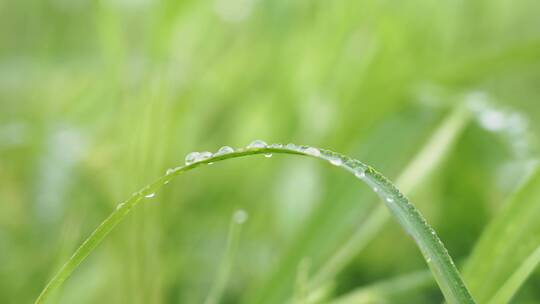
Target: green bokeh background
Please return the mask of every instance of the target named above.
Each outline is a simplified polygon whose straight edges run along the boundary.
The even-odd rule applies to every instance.
[[[152,0],[9,0],[0,2],[0,303],[31,303],[47,281],[96,226],[124,199],[174,166],[183,163],[185,154],[194,150],[217,150],[221,145],[242,146],[257,138],[272,142],[307,144],[332,149],[365,161],[394,180],[455,105],[471,99],[485,100],[499,110],[516,112],[530,123],[518,133],[473,121],[434,172],[411,197],[438,232],[456,261],[465,260],[485,225],[515,189],[535,151],[535,140],[540,124],[540,2],[534,0],[416,1],[308,1],[224,0],[200,1]],[[229,218],[240,207],[249,213],[223,303],[282,303],[291,296],[299,262],[307,257],[314,272],[352,235],[378,201],[368,189],[333,167],[311,160],[279,155],[269,159],[254,157],[215,164],[177,178],[152,200],[137,207],[72,276],[56,299],[60,303],[202,303],[213,281],[225,247]],[[376,281],[426,268],[420,253],[396,223],[390,223],[336,278],[331,298]],[[439,303],[442,298],[436,286],[409,291],[391,303]],[[540,302],[540,275],[534,274],[518,294],[515,303]]]

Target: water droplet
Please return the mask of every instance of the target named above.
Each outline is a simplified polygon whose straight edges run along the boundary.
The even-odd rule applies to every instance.
[[[146,198],[151,198],[155,197],[156,193],[155,195],[155,191],[154,193],[150,193],[144,196]]]
[[[261,140],[254,140],[254,141],[250,143],[247,147],[249,149],[255,149],[262,148],[266,148],[267,146],[266,142],[265,142]]]
[[[385,199],[387,200],[386,201],[390,203],[394,202],[394,199],[389,197]]]
[[[170,168],[166,170],[166,175],[168,175],[172,174],[175,170],[174,168]]]
[[[164,183],[165,185],[169,183],[170,181],[171,180],[168,180],[164,181]]]
[[[278,144],[277,143],[269,145],[269,148],[283,148],[283,145],[282,144]]]
[[[267,158],[270,158],[274,155],[272,153],[268,153],[263,155]]]
[[[429,257],[426,259],[427,263],[431,263],[432,260],[431,257]]]
[[[198,152],[192,152],[188,154],[187,155],[185,158],[185,164],[188,165],[189,165],[197,161],[199,161],[198,160],[200,153]]]
[[[355,175],[356,177],[361,179],[365,178],[366,175],[364,170],[362,169],[357,170],[355,171]]]
[[[500,111],[494,109],[490,109],[481,112],[479,117],[480,123],[482,127],[489,131],[493,131],[494,132],[502,129],[506,127],[507,123],[505,115],[506,114]]]
[[[125,203],[121,203],[117,205],[116,208],[117,210],[121,208],[125,205]]]
[[[376,192],[380,191],[379,190],[377,187],[373,187],[373,191]]]
[[[209,158],[213,156],[214,155],[210,152],[206,151],[202,152],[192,152],[187,155],[185,159],[185,164],[188,165],[193,164],[193,163],[202,161]]]
[[[214,155],[210,152],[206,151],[199,153],[198,159],[195,161],[201,161],[212,157]]]
[[[343,162],[340,158],[330,158],[329,161],[332,165],[336,166],[340,166],[344,163]]]
[[[315,157],[319,157],[321,154],[321,153],[317,148],[311,147],[309,147],[304,150],[304,152],[305,154],[310,155]]]
[[[294,144],[290,143],[289,142],[286,146],[287,149],[296,150],[297,148],[298,147]]]
[[[248,218],[248,214],[245,210],[241,209],[237,210],[236,210],[233,215],[233,219],[236,223],[241,224],[245,223],[246,222]]]
[[[234,149],[232,147],[228,146],[224,146],[220,148],[214,155],[215,156],[223,155],[234,152]]]

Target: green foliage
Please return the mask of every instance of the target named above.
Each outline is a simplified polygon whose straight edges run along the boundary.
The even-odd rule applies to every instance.
[[[478,255],[491,245],[484,241],[507,211],[529,172],[531,161],[539,157],[535,147],[540,131],[540,2],[533,0],[410,1],[158,0],[47,0],[39,1],[0,1],[0,240],[0,303],[31,303],[54,274],[118,203],[178,162],[194,147],[212,149],[224,143],[240,146],[256,137],[275,142],[303,142],[344,152],[373,165],[391,179],[417,205],[457,261],[463,261],[466,282],[477,302],[512,299],[515,303],[539,303],[536,242],[527,232],[514,236],[528,244],[491,235],[492,246],[519,249],[514,258]],[[219,163],[179,177],[155,196],[136,206],[65,283],[61,293],[50,299],[61,304],[126,303],[203,303],[213,288],[221,289],[218,277],[227,277],[220,303],[281,304],[294,299],[326,303],[425,269],[425,263],[415,246],[367,187],[357,187],[349,176],[313,163],[276,155],[267,161],[251,158]],[[441,303],[444,299],[435,282],[415,287],[414,276],[393,290],[375,288],[378,298],[393,303]],[[224,264],[230,215],[239,208],[248,211],[250,219],[242,228],[234,263],[228,275]],[[494,282],[477,277],[469,271],[472,264],[480,276],[489,276],[481,267],[493,264]],[[522,214],[534,214],[535,191],[530,190]],[[477,106],[471,118],[458,113],[463,102]],[[302,273],[302,261],[309,261],[306,279]],[[439,136],[446,125],[450,137]]]
[[[465,276],[470,287],[480,302],[493,304],[508,303],[524,282],[532,273],[540,261],[539,253],[540,243],[540,223],[538,219],[540,211],[540,172],[536,169],[535,172],[526,183],[501,209],[481,236],[465,268]]]

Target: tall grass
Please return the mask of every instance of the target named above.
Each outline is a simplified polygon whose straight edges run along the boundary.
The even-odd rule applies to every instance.
[[[528,136],[538,138],[540,127],[540,2],[535,0],[408,1],[162,0],[48,0],[40,1],[0,1],[0,241],[0,303],[31,303],[54,274],[104,218],[123,200],[184,157],[179,152],[198,147],[210,149],[224,143],[238,146],[257,136],[276,142],[304,142],[341,151],[376,167],[420,208],[463,270],[463,278],[477,302],[511,299],[517,303],[540,302],[534,219],[537,214],[534,189],[513,198],[527,171],[519,156]],[[443,299],[434,280],[422,285],[412,274],[428,270],[414,243],[404,236],[401,227],[367,187],[355,187],[347,174],[309,162],[280,156],[262,162],[256,157],[201,167],[195,174],[185,174],[133,209],[62,287],[59,298],[49,297],[60,303],[203,303],[219,277],[230,214],[238,207],[249,211],[251,221],[243,227],[237,258],[222,295],[223,302],[275,304],[298,298],[331,302],[359,290],[370,290],[394,304],[440,303]],[[468,96],[484,96],[502,109],[515,108],[529,118],[530,134],[518,134],[500,122],[500,110],[488,111],[479,124],[461,115],[451,123],[455,105]],[[298,264],[310,260],[306,283]],[[392,281],[394,292],[374,285]],[[515,139],[515,147],[507,144],[503,129]],[[404,275],[412,280],[403,284]]]

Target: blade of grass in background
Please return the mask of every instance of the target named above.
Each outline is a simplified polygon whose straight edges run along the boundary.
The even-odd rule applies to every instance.
[[[537,265],[539,261],[540,231],[540,177],[540,171],[536,170],[526,183],[500,211],[483,233],[467,263],[464,269],[464,278],[480,303],[507,303],[517,291]]]
[[[307,284],[309,275],[310,261],[307,257],[300,262],[297,270],[297,274],[295,286],[294,299],[293,304],[306,304],[308,300],[308,288]]]
[[[409,292],[411,290],[429,286],[433,283],[433,278],[429,271],[426,270],[402,275],[398,277],[371,284],[353,291],[330,302],[330,304],[357,304],[380,303],[391,303],[391,299],[396,297],[405,292]]]
[[[133,195],[130,199],[120,205],[91,235],[52,279],[39,296],[35,304],[44,303],[49,295],[62,285],[65,281],[77,267],[124,217],[135,205],[145,198],[151,198],[155,196],[157,191],[177,175],[202,165],[222,160],[244,156],[258,154],[270,155],[274,153],[294,154],[310,156],[325,160],[351,173],[356,177],[367,184],[382,200],[405,231],[414,239],[447,301],[453,304],[475,303],[462,280],[460,275],[446,249],[434,231],[427,223],[421,214],[391,182],[372,168],[359,161],[331,151],[318,149],[306,146],[299,147],[291,144],[284,147],[279,144],[267,146],[263,141],[255,141],[246,148],[234,151],[230,148],[221,149],[215,154],[208,152],[189,154],[186,158],[186,165],[168,171],[165,175]]]
[[[217,275],[215,283],[210,290],[209,294],[204,303],[207,304],[219,304],[227,283],[230,277],[231,270],[236,256],[241,229],[242,225],[246,222],[248,215],[244,210],[237,210],[233,215],[231,220],[225,253]]]

